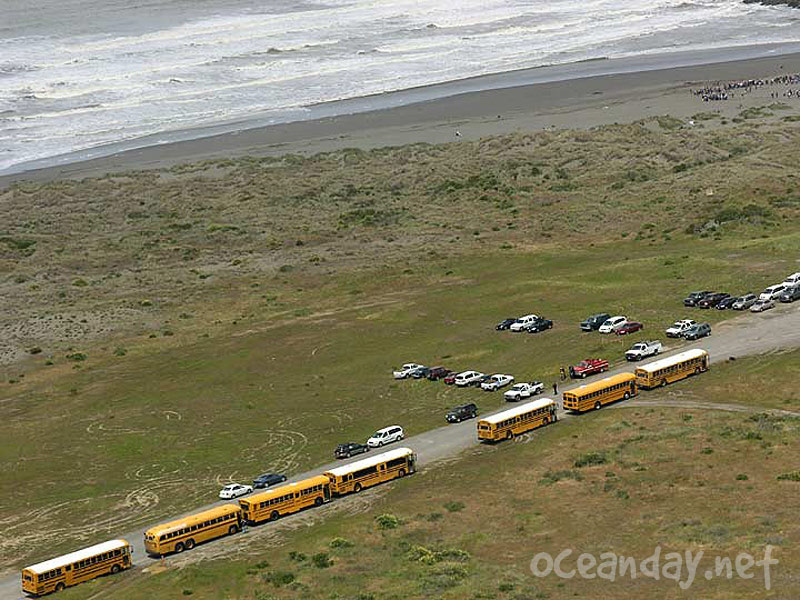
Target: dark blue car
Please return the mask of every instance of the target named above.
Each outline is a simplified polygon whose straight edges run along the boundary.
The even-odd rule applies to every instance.
[[[259,476],[253,480],[253,488],[264,488],[280,483],[287,481],[287,477],[285,475],[272,473],[267,473]]]

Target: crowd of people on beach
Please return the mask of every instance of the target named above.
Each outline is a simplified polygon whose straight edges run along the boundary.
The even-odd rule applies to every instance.
[[[743,96],[761,88],[769,86],[786,86],[782,91],[770,91],[770,98],[796,98],[800,99],[800,74],[787,74],[767,79],[749,79],[726,82],[719,82],[704,87],[691,90],[692,94],[701,98],[704,102],[729,100],[738,95]],[[799,85],[797,89],[790,86]]]

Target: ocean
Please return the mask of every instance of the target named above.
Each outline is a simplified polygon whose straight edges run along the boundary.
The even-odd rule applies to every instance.
[[[171,132],[246,121],[257,114],[264,125],[307,118],[314,104],[541,66],[590,60],[800,41],[800,10],[745,4],[737,0],[424,0],[0,0],[0,174],[20,171],[33,162],[83,151],[90,157],[108,144],[167,141]]]

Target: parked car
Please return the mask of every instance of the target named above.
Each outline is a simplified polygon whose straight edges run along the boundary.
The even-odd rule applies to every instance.
[[[569,367],[569,373],[571,378],[584,378],[588,376],[608,370],[609,364],[606,359],[591,358],[582,361],[576,365]]]
[[[509,390],[504,393],[504,399],[507,401],[518,401],[542,393],[544,390],[544,384],[540,380],[527,383],[518,383],[513,385]]]
[[[625,354],[626,359],[629,361],[637,361],[652,356],[658,355],[662,350],[662,346],[661,342],[657,340],[645,341],[634,344]]]
[[[514,382],[514,377],[506,374],[494,374],[489,377],[489,379],[482,383],[481,388],[486,391],[495,391]]]
[[[219,493],[219,499],[234,499],[252,492],[254,487],[237,483],[225,485]]]
[[[451,385],[455,384],[456,377],[457,377],[459,373],[453,371],[445,376],[443,380],[446,385]]]
[[[515,321],[516,323],[516,318],[507,318],[502,321],[496,325],[495,329],[499,331],[508,330]]]
[[[371,448],[376,447],[381,447],[387,444],[399,441],[403,439],[404,435],[403,429],[399,426],[390,426],[379,430],[372,435],[367,441],[367,445]]]
[[[770,299],[766,300],[759,299],[751,306],[750,311],[756,313],[765,311],[771,309],[775,307],[774,301]]]
[[[531,314],[520,317],[509,327],[510,331],[515,332],[519,332],[523,331],[532,323],[539,317],[535,314]]]
[[[783,283],[770,286],[761,293],[759,297],[760,300],[775,300],[784,290],[786,286]]]
[[[665,333],[669,337],[673,338],[677,338],[682,337],[683,334],[687,329],[696,324],[695,320],[687,319],[676,321],[673,325],[666,329]]]
[[[340,459],[350,458],[355,455],[361,454],[369,451],[370,447],[368,445],[352,442],[337,445],[334,454],[335,458]]]
[[[551,320],[540,317],[538,317],[534,322],[529,325],[527,329],[528,333],[537,333],[553,327],[553,321]]]
[[[462,372],[456,375],[454,379],[455,386],[463,387],[480,383],[485,374],[477,371],[471,370]]]
[[[780,295],[778,299],[782,302],[786,303],[793,302],[800,299],[800,282],[799,284],[786,288]]]
[[[607,313],[600,313],[598,314],[592,315],[580,323],[580,326],[583,331],[591,331],[599,329],[601,325],[607,321],[612,316]]]
[[[735,310],[745,310],[750,308],[758,299],[756,295],[752,293],[748,293],[738,299],[734,303],[732,307]]]
[[[711,326],[707,323],[697,323],[688,328],[683,334],[683,337],[688,340],[695,340],[700,338],[705,337],[711,334]]]
[[[789,286],[795,286],[800,285],[800,272],[796,272],[788,276],[783,282],[784,285]]]
[[[731,294],[720,292],[707,295],[695,305],[699,308],[706,309],[711,308],[717,306],[719,302],[725,299],[730,297]]]
[[[416,363],[406,363],[398,370],[393,371],[393,375],[395,379],[404,379],[410,377],[416,370],[424,368],[424,366]]]
[[[694,307],[701,300],[706,296],[715,292],[711,291],[693,291],[683,300],[684,306],[690,307]]]
[[[431,368],[425,367],[421,367],[413,371],[412,371],[410,376],[415,379],[427,378]]]
[[[600,327],[598,331],[602,334],[606,334],[614,332],[621,327],[627,323],[627,318],[624,316],[613,316],[605,321]]]
[[[258,489],[259,488],[264,488],[280,483],[287,481],[287,476],[282,474],[268,473],[259,476],[253,480],[253,487]]]
[[[455,407],[446,413],[446,421],[450,423],[457,423],[467,419],[475,418],[477,416],[478,408],[473,402]]]
[[[625,335],[639,331],[644,328],[643,324],[638,322],[630,322],[630,321],[619,328],[614,332],[618,335]]]
[[[429,369],[427,376],[429,380],[433,381],[446,378],[449,375],[454,373],[451,370],[440,366],[436,366]]]
[[[729,296],[721,300],[717,303],[715,308],[718,310],[724,310],[732,308],[734,303],[739,300],[739,297],[733,296]]]

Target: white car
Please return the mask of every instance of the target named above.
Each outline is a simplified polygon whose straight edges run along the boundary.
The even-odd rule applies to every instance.
[[[775,307],[774,301],[770,299],[768,300],[759,299],[751,306],[750,311],[755,313],[756,312],[762,312],[771,309]]]
[[[471,370],[469,371],[462,372],[455,376],[454,382],[456,386],[463,387],[476,384],[484,377],[483,373],[476,371]]]
[[[783,282],[786,287],[790,287],[797,286],[800,282],[800,271],[788,276]]]
[[[506,374],[494,374],[486,381],[481,384],[481,389],[488,391],[495,391],[514,382],[514,377]]]
[[[424,366],[416,363],[407,363],[402,365],[402,366],[399,370],[393,371],[393,375],[395,379],[403,379],[408,378],[411,374],[419,369],[424,368]]]
[[[603,334],[612,333],[624,326],[628,322],[627,317],[623,316],[613,316],[605,321],[600,327],[598,331]]]
[[[514,332],[518,332],[525,331],[534,321],[538,319],[538,316],[534,314],[530,314],[517,318],[516,321],[509,327],[510,331]]]
[[[780,284],[772,285],[765,289],[759,296],[759,300],[774,300],[785,290],[786,286],[782,283]]]
[[[513,387],[504,393],[504,399],[507,401],[518,401],[542,393],[544,390],[543,382],[535,381],[530,383],[519,383],[512,386]]]
[[[682,337],[683,333],[692,326],[696,324],[695,320],[687,319],[676,321],[673,325],[666,329],[665,333],[669,337],[675,338]]]
[[[399,441],[404,438],[404,430],[399,426],[390,426],[377,431],[367,440],[367,444],[370,448],[381,447],[387,444]]]
[[[254,487],[237,483],[233,483],[225,486],[219,493],[219,499],[234,499],[252,492]]]

